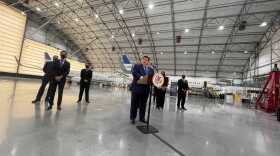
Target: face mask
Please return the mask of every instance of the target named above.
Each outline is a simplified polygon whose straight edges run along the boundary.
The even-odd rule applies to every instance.
[[[61,59],[65,59],[66,57],[66,55],[61,55]]]
[[[85,66],[88,70],[89,66],[88,65]]]

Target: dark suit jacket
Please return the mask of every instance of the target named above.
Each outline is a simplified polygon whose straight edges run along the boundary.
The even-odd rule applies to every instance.
[[[63,65],[61,65],[61,61],[59,60],[60,61],[56,61],[54,64],[54,76],[61,76],[61,75],[63,76],[62,80],[65,80],[70,71],[70,64],[69,62],[65,60]]]
[[[54,62],[52,61],[48,61],[50,62],[46,62],[43,68],[43,72],[46,74],[44,75],[50,77],[54,75],[54,69],[53,71],[54,66]]]
[[[135,64],[132,68],[132,72],[133,80],[131,86],[131,91],[137,93],[144,94],[148,94],[149,92],[149,85],[145,85],[137,84],[137,82],[140,78],[141,76],[145,76],[146,74],[144,68],[145,67],[141,64]],[[148,70],[149,70],[148,73],[149,76],[153,76],[154,75],[154,71],[153,69],[149,67]]]
[[[92,79],[92,71],[91,70],[83,69],[82,68],[80,75],[81,78],[80,83],[83,83],[90,84],[90,83]],[[87,82],[83,81],[86,80],[87,80]]]
[[[186,92],[184,91],[189,90],[189,88],[187,80],[180,79],[178,82],[178,92]]]

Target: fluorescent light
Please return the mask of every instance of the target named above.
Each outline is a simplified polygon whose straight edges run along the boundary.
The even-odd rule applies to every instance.
[[[99,18],[99,15],[97,14],[95,14],[95,18]]]
[[[267,22],[263,22],[258,26],[263,27],[267,26]]]
[[[219,26],[218,30],[224,30],[224,26],[222,25],[220,26]]]
[[[26,15],[26,13],[22,11],[21,13],[22,15]]]
[[[210,53],[215,54],[215,51],[214,50]]]
[[[187,33],[190,31],[187,27],[185,30],[186,34]]]
[[[132,37],[135,37],[135,33],[132,33]]]
[[[36,7],[37,12],[38,11],[40,11],[42,10],[38,7]]]
[[[77,18],[75,18],[75,21],[78,22],[80,20]]]
[[[249,52],[246,50],[243,52],[246,54]]]
[[[112,35],[111,37],[113,40],[114,36],[114,35]]]
[[[59,7],[59,6],[58,2],[56,2],[53,4],[57,7]]]
[[[120,10],[119,11],[120,14],[124,14],[124,10],[122,9]]]
[[[159,32],[155,33],[158,35],[161,33]]]
[[[161,55],[163,55],[163,52],[160,52]]]
[[[149,4],[149,7],[148,5],[149,9],[153,9],[154,7],[154,5],[153,4]]]

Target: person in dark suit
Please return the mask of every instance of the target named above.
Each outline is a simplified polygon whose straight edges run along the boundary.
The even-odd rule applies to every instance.
[[[67,54],[65,51],[61,51],[60,54],[61,59],[58,61],[54,63],[54,67],[53,69],[54,75],[50,80],[50,95],[48,103],[49,101],[49,106],[47,110],[51,110],[53,105],[54,97],[55,95],[56,89],[58,86],[58,95],[57,106],[57,110],[61,111],[61,107],[63,92],[66,80],[66,78],[70,71],[70,63],[66,60],[67,56]]]
[[[58,56],[54,54],[53,59],[54,60],[46,62],[43,68],[43,70],[44,74],[42,78],[42,82],[37,94],[36,98],[31,102],[33,103],[37,103],[41,101],[41,98],[44,93],[44,91],[46,87],[49,82],[49,80],[51,76],[53,73],[53,66],[54,62],[58,60]],[[48,97],[49,96],[46,96],[46,100]]]
[[[136,64],[132,67],[132,71],[133,79],[131,86],[131,93],[132,91],[131,99],[130,118],[132,124],[135,124],[135,120],[137,116],[138,109],[139,107],[139,121],[144,123],[146,122],[145,120],[146,104],[149,94],[150,89],[150,85],[149,84],[145,84],[138,82],[148,77],[148,79],[154,75],[154,71],[152,67],[150,65],[150,59],[148,56],[144,56],[142,59],[141,64]]]
[[[85,66],[86,68],[81,70],[80,77],[81,77],[80,84],[79,98],[77,102],[79,103],[81,102],[84,90],[85,90],[85,98],[87,103],[91,103],[89,101],[89,91],[90,85],[92,78],[92,72],[90,64],[86,64]]]
[[[186,110],[188,110],[183,106],[185,105],[185,101],[187,92],[189,89],[188,83],[186,79],[185,81],[185,75],[182,75],[182,80],[181,78],[178,82],[178,94],[177,107],[179,111],[180,107],[180,103],[181,105],[181,109]]]
[[[162,87],[157,89],[156,100],[157,105],[156,106],[157,109],[163,109],[164,107],[165,96],[167,87],[168,86],[169,78],[167,77],[166,76],[164,71],[162,71],[161,74],[162,74],[164,78],[164,82],[162,86]]]

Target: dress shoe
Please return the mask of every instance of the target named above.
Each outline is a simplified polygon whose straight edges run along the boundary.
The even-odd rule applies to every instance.
[[[52,106],[50,106],[46,109],[47,111],[52,110]]]
[[[60,107],[58,107],[57,110],[60,111],[63,109]]]
[[[177,110],[181,110],[181,108],[179,107],[177,107]]]
[[[81,100],[78,100],[77,103],[81,103]]]
[[[138,120],[143,123],[147,123],[147,121],[143,120]]]
[[[135,124],[135,120],[131,120],[131,124]]]
[[[86,103],[90,103],[90,101],[86,101]]]
[[[186,111],[187,109],[186,108],[182,108],[182,110]]]
[[[32,103],[34,104],[40,102],[39,100],[33,100]]]

